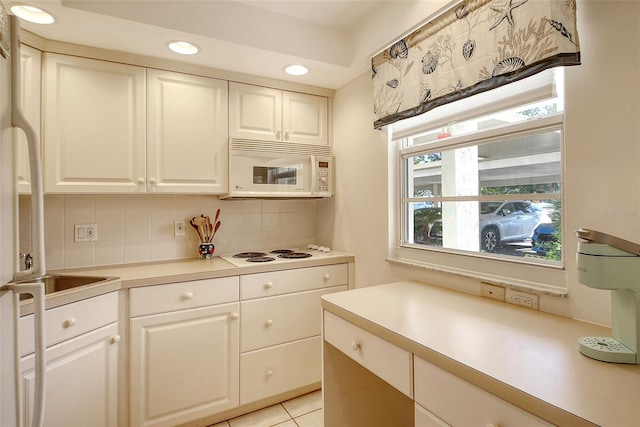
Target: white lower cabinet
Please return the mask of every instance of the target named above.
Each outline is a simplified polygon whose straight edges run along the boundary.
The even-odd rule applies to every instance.
[[[347,290],[348,276],[346,263],[241,276],[241,307],[240,404],[246,404],[265,398],[321,382],[321,360],[322,342],[320,334],[322,326],[320,298],[325,294]]]
[[[548,426],[552,425],[528,412],[523,410],[420,358],[414,356],[415,401],[444,424],[429,424],[425,422],[426,418],[423,413],[415,415],[422,424],[416,423],[416,427],[436,425],[464,426],[475,425],[479,426],[522,427],[526,426],[535,427]]]
[[[120,339],[117,320],[118,307],[116,293],[111,293],[48,310],[46,314],[47,347],[46,352],[46,396],[44,418],[44,425],[54,427],[81,427],[85,426],[100,427],[116,427],[118,423],[118,350]],[[35,358],[31,353],[21,359],[21,370],[23,401],[22,425],[31,425],[34,401],[35,369]],[[21,329],[21,340],[31,341],[33,328],[24,328],[24,336]],[[21,320],[21,325],[30,323],[31,315]],[[88,309],[92,309],[94,316],[90,315]]]
[[[162,312],[131,318],[130,323],[131,344],[130,349],[130,416],[131,426],[171,426],[195,420],[239,406],[239,313],[237,276],[230,283],[228,278],[131,289],[131,312],[142,312],[149,306],[149,299],[138,298],[138,292],[153,300],[154,289],[158,291],[154,303]],[[183,309],[184,301],[207,301],[215,304],[217,291],[220,304],[188,309]],[[226,302],[229,298],[227,286],[232,286],[232,295],[236,302]],[[172,300],[176,304],[171,312],[171,304]],[[208,288],[202,288],[204,282],[209,284]]]

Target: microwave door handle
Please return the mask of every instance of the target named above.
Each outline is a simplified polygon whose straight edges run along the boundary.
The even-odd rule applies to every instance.
[[[44,276],[46,269],[45,263],[44,236],[43,182],[42,173],[42,165],[40,155],[40,145],[38,136],[22,112],[20,96],[21,62],[19,32],[20,28],[18,17],[10,15],[11,25],[11,101],[12,126],[22,129],[26,136],[28,146],[31,184],[31,228],[33,261],[32,268],[22,271],[17,270],[14,274],[14,280],[22,280]]]
[[[317,167],[316,156],[312,155],[310,156],[311,164],[311,180],[310,189],[311,195],[315,195],[317,191],[317,172],[318,174]]]

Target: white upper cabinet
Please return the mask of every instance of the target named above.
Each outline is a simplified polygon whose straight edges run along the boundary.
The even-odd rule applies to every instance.
[[[146,89],[145,68],[104,61],[45,53],[44,104],[44,184],[46,193],[145,193],[146,173],[145,167],[146,147]]]
[[[226,193],[227,189],[228,106],[228,81],[150,69],[147,72],[148,85],[147,166],[147,193],[160,193],[164,192],[179,193],[214,194]]]
[[[263,87],[238,83],[230,82],[229,118],[230,130],[230,136],[236,138],[301,143],[323,145],[328,144],[328,99],[324,97],[284,91]]]
[[[41,119],[40,109],[41,91],[41,52],[26,45],[21,45],[21,77],[20,98],[23,114],[34,129],[35,133],[40,137]],[[29,158],[28,148],[25,135],[23,131],[18,129],[13,129],[17,144],[17,187],[20,194],[31,194]]]

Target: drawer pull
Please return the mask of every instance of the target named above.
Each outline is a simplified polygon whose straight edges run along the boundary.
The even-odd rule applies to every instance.
[[[270,319],[266,321],[265,324],[268,327],[273,325],[274,321],[271,319]]]
[[[266,284],[265,282],[264,289],[266,289],[267,290],[273,288],[273,282],[267,282]]]
[[[111,338],[111,343],[114,344],[119,343],[121,341],[121,337],[120,335],[116,335]]]
[[[73,317],[64,322],[63,327],[65,328],[69,328],[75,326],[77,322],[77,318]]]
[[[361,343],[357,341],[353,341],[352,344],[352,349],[355,351],[357,351],[361,349]]]
[[[325,281],[327,281],[331,278],[330,274],[325,274],[323,277]]]
[[[193,299],[193,295],[194,296],[192,292],[185,292],[183,295],[183,299],[185,300],[189,300]]]
[[[239,313],[235,313],[235,312],[231,314],[231,318],[234,319],[234,320],[239,318]]]
[[[267,370],[266,375],[267,377],[271,377],[273,374],[273,370],[269,370],[271,369]]]

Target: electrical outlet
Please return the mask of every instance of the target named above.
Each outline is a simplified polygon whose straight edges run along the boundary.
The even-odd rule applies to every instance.
[[[517,291],[511,289],[507,289],[506,296],[506,301],[512,304],[518,305],[537,310],[539,305],[539,299],[538,295],[530,294],[525,292]]]
[[[97,231],[97,224],[74,224],[74,242],[94,242],[98,240]]]
[[[185,236],[186,233],[185,228],[185,221],[183,220],[175,220],[174,223],[174,236],[177,237]]]
[[[495,285],[484,282],[481,282],[481,296],[492,299],[500,301],[505,301],[505,288]]]

